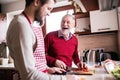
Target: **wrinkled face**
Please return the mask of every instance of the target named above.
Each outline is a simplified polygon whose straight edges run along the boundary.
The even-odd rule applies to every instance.
[[[61,22],[61,29],[63,33],[69,33],[71,29],[75,27],[75,23],[74,19],[70,16],[67,16],[63,17],[63,18]]]
[[[44,25],[44,20],[47,15],[48,17],[50,13],[53,8],[54,2],[54,0],[48,0],[50,1],[42,6],[39,6],[37,10],[35,12],[35,21],[36,19],[39,23],[40,22],[41,25]]]

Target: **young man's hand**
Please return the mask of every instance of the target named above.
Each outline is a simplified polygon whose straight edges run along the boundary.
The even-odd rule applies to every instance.
[[[63,61],[59,60],[56,60],[55,65],[57,67],[64,69],[66,69],[67,66],[66,65]]]
[[[56,67],[51,67],[53,68],[49,68],[47,69],[48,73],[52,74],[55,73],[61,73],[59,74],[66,72],[66,70]]]

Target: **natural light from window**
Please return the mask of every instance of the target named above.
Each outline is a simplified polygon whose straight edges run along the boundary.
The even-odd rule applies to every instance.
[[[69,14],[73,14],[73,10],[64,10],[66,11],[62,11],[51,13],[49,17],[48,15],[46,18],[46,33],[48,33],[52,31],[55,31],[60,29],[61,21],[62,17],[66,14],[68,13]]]

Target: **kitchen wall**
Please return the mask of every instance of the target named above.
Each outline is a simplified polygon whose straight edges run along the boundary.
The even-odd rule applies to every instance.
[[[25,6],[23,5],[25,5],[25,1],[24,0],[20,0],[15,2],[4,4],[2,4],[1,8],[2,6],[2,13],[12,12],[13,11],[19,10],[23,10]]]
[[[118,53],[118,43],[117,32],[110,32],[112,33],[108,33],[94,34],[88,35],[76,36],[78,37],[79,45],[79,50],[82,50],[96,48],[104,48],[106,52],[107,51],[113,51]]]
[[[115,51],[115,52],[118,52],[118,44],[119,44],[119,46],[120,46],[120,37],[119,37],[119,40],[118,40],[118,36],[117,36],[118,34],[117,33],[93,34],[92,35],[83,35],[83,36],[77,36],[78,37],[78,41],[79,41],[79,50],[84,50],[84,49],[91,49],[91,48],[105,48],[105,51]],[[13,2],[14,3],[4,4],[2,5],[2,11],[3,13],[7,13],[12,11],[16,11],[16,10],[23,10],[24,9],[24,4],[25,4],[24,0],[19,0],[18,2]],[[120,31],[119,31],[119,36],[120,36]],[[120,47],[119,47],[119,52],[120,52]],[[118,42],[119,41],[119,43]],[[19,6],[18,6],[19,5]]]

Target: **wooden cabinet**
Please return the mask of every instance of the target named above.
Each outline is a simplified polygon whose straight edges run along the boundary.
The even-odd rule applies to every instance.
[[[90,30],[90,24],[89,13],[77,13],[76,15],[75,13],[76,23],[76,32],[85,32],[89,30]]]
[[[118,21],[117,16],[118,18],[117,14],[117,10],[115,9],[103,11],[100,11],[98,7],[98,3],[97,0],[94,0],[94,3],[90,2],[89,2],[86,0],[81,0],[81,1],[87,8],[87,12],[79,12],[75,13],[77,12],[74,13],[76,20],[76,27],[77,29],[76,34],[81,35],[96,34],[101,33],[116,32],[118,31]],[[89,29],[84,31],[83,28],[84,28],[88,27],[89,25]],[[92,8],[89,6],[93,6]],[[74,9],[76,9],[75,7]]]
[[[76,27],[78,28],[78,32],[84,32],[90,30],[90,21],[89,17],[85,17],[87,18],[82,18],[76,19],[76,24],[77,22]]]
[[[74,14],[76,19],[76,25],[75,34],[84,35],[92,33],[90,31],[90,23],[89,12],[84,13],[80,12],[78,13],[76,13]]]
[[[100,32],[113,31],[118,30],[118,25],[117,14],[117,10],[115,9],[111,10],[105,11],[96,10],[94,11],[90,11],[90,21],[91,29],[91,33]]]
[[[73,2],[74,8],[74,13],[76,20],[76,26],[77,30],[76,30],[75,34],[83,35],[90,34],[91,33],[90,28],[90,24],[89,11],[96,10],[100,9],[99,8],[98,5],[98,1],[96,0],[91,0],[93,1],[87,0],[80,0],[80,1],[86,10],[86,12],[82,11],[84,9],[80,9],[83,8],[79,6],[78,8],[74,5],[74,4]],[[79,9],[79,11],[75,10],[77,9]]]
[[[0,65],[0,80],[21,80],[20,77],[20,76],[19,72],[15,70],[14,65],[13,63],[11,63],[4,65]]]
[[[112,32],[116,31],[114,32],[118,31],[118,19],[117,10],[115,9],[111,10],[103,11],[97,10],[91,11],[88,13],[89,12],[85,13],[81,13],[75,14],[76,22],[76,26],[77,30],[76,34],[83,35],[93,34],[104,33],[102,32],[107,33],[105,32],[109,33],[107,32]],[[88,30],[85,30],[85,31],[82,29],[87,28]],[[88,28],[89,26],[89,29]]]
[[[13,75],[17,72],[13,69],[0,69],[0,80],[13,80]]]

